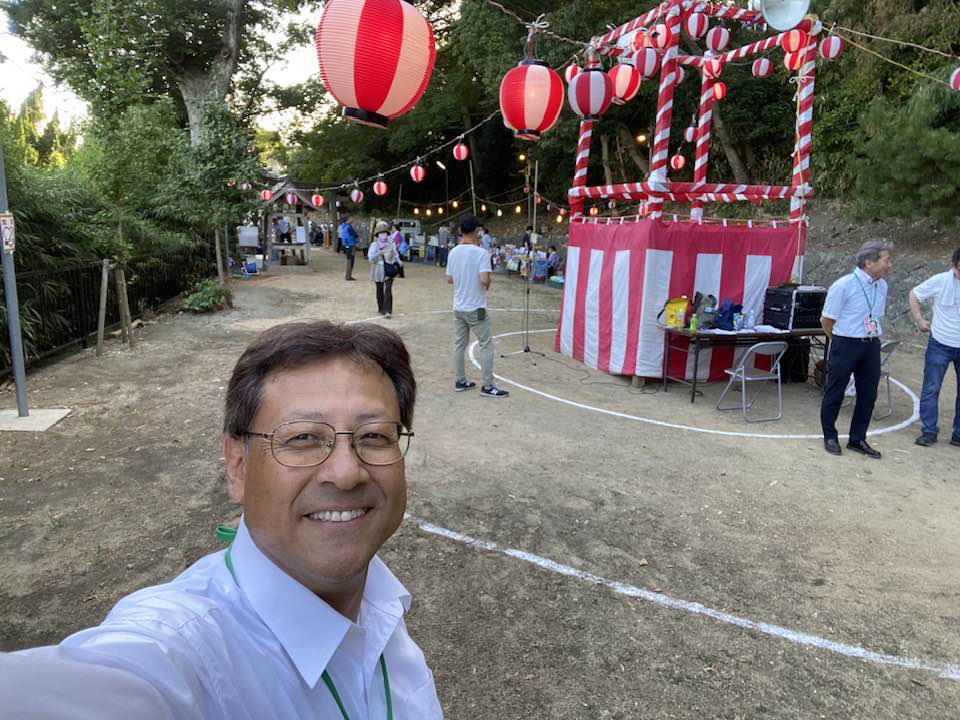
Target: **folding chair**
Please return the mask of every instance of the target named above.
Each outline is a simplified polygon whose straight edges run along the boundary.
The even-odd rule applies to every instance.
[[[886,418],[893,414],[890,372],[890,366],[891,356],[894,351],[899,345],[901,341],[886,341],[882,343],[880,350],[881,356],[881,362],[880,369],[881,371],[880,382],[886,381],[887,407],[887,411],[883,414],[877,415],[875,409],[874,420],[881,420]]]
[[[731,377],[717,402],[716,409],[722,411],[740,409],[746,422],[760,422],[776,420],[782,418],[782,391],[780,362],[789,345],[784,341],[758,342],[747,349],[738,365],[734,368],[724,370]],[[747,411],[754,403],[762,390],[762,386],[748,403],[747,400],[747,383],[756,381],[777,381],[778,410],[776,416],[764,417],[750,417]],[[741,400],[739,404],[724,407],[722,403],[728,391],[736,382],[740,382]],[[754,368],[755,360],[759,356],[771,356],[771,366],[769,371]]]

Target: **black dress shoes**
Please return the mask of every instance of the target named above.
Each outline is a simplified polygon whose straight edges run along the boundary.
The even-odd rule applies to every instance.
[[[852,441],[847,443],[847,448],[871,458],[880,459],[882,456],[880,452],[872,448],[864,439],[860,441]]]
[[[824,439],[824,446],[826,451],[831,454],[836,455],[841,455],[842,451],[837,439]]]

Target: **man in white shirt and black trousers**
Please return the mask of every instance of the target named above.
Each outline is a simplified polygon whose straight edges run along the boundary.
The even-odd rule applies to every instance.
[[[827,369],[828,373],[821,406],[821,423],[826,451],[837,456],[842,453],[835,424],[852,372],[856,388],[856,400],[846,448],[878,460],[882,454],[867,443],[866,436],[877,396],[881,362],[880,349],[882,330],[881,321],[885,313],[887,286],[885,279],[892,269],[892,243],[879,240],[865,242],[856,255],[857,266],[853,272],[836,280],[828,291],[821,317],[821,324],[830,341]]]
[[[248,347],[236,365],[227,391],[223,443],[230,498],[244,506],[238,528],[218,528],[219,537],[232,540],[228,548],[202,558],[173,581],[138,591],[118,602],[100,626],[78,632],[57,645],[0,656],[0,716],[30,718],[171,720],[367,719],[430,720],[443,718],[433,679],[422,653],[408,634],[402,617],[410,606],[410,595],[375,553],[403,521],[406,504],[404,456],[410,440],[416,386],[407,349],[395,332],[373,324],[340,325],[315,321],[282,324],[265,331]]]
[[[919,411],[922,427],[921,435],[914,441],[921,446],[930,446],[937,442],[939,430],[939,396],[948,367],[953,363],[958,385],[952,434],[950,444],[960,447],[960,247],[952,255],[951,270],[934,275],[910,291],[909,304],[918,331],[930,334],[925,355],[924,372]],[[924,318],[920,303],[933,298],[932,324]]]

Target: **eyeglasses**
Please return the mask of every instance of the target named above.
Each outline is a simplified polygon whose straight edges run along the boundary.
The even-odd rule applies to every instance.
[[[246,432],[242,435],[260,437],[269,440],[273,457],[281,465],[293,468],[303,468],[321,465],[332,453],[338,436],[350,436],[352,446],[358,458],[364,463],[371,466],[385,466],[397,463],[405,456],[409,446],[410,438],[414,436],[413,431],[403,431],[400,423],[386,421],[366,423],[359,426],[353,431],[338,431],[331,425],[322,422],[297,420],[283,423],[277,426],[272,433]]]

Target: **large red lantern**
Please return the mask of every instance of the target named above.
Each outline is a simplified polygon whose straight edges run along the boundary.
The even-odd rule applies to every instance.
[[[265,202],[268,202],[272,200],[273,195],[272,191],[268,190],[262,190],[260,193],[260,199]]]
[[[287,204],[291,205],[295,205],[299,204],[299,198],[295,192],[288,192],[285,197]]]
[[[436,53],[436,44],[431,26],[417,8],[402,0],[329,0],[324,9],[316,31],[316,46],[321,78],[326,89],[343,106],[343,116],[352,121],[381,128],[386,128],[390,120],[408,112],[424,93],[431,77]]]
[[[311,204],[318,208],[323,206],[325,202],[323,195],[319,194],[315,194],[311,196]]]
[[[781,40],[781,47],[787,52],[797,52],[806,47],[809,41],[809,37],[807,33],[799,29],[793,29],[784,33]]]
[[[718,52],[723,51],[729,43],[730,39],[730,32],[726,28],[717,26],[711,29],[706,35],[706,43],[709,49]]]
[[[568,84],[572,79],[575,76],[581,72],[581,68],[575,63],[571,63],[564,71],[564,78]]]
[[[563,88],[561,78],[547,63],[533,59],[525,59],[516,67],[510,70],[502,79],[499,94],[499,100],[505,126],[513,131],[516,138],[535,141],[555,124],[561,110],[563,98]]]
[[[652,48],[647,47],[639,50],[634,57],[634,65],[644,78],[649,78],[654,76],[657,72],[659,68],[659,57],[656,51]]]
[[[380,196],[385,196],[388,192],[388,186],[386,182],[381,179],[373,183],[373,191],[375,195]]]
[[[773,64],[768,58],[761,58],[754,61],[752,65],[752,73],[754,77],[761,78],[767,78],[771,76],[773,72]]]
[[[635,97],[640,88],[641,80],[640,74],[634,66],[630,64],[619,64],[612,67],[607,73],[610,79],[613,90],[612,103],[622,105]]]
[[[426,169],[421,165],[420,166],[419,159],[410,169],[410,175],[414,182],[418,183],[422,182],[425,178],[426,173]]]
[[[842,38],[832,35],[821,41],[819,50],[820,54],[825,60],[832,61],[839,57],[843,52],[845,48],[845,42]]]
[[[356,204],[362,203],[364,197],[364,193],[358,188],[354,188],[350,194],[351,201]]]
[[[705,14],[698,12],[693,12],[686,16],[683,24],[684,30],[689,37],[696,40],[702,38],[709,28],[708,18]]]
[[[568,89],[568,99],[571,109],[583,118],[589,120],[595,120],[608,109],[613,97],[613,88],[610,78],[599,68],[588,68],[574,78],[571,82]]]
[[[802,53],[798,52],[789,52],[785,54],[784,60],[784,64],[789,70],[796,71],[800,70],[803,64],[803,60]]]
[[[949,81],[950,86],[955,92],[960,92],[960,66],[952,72]]]
[[[458,142],[453,148],[452,152],[455,159],[459,161],[466,161],[469,157],[469,147],[462,142]]]

